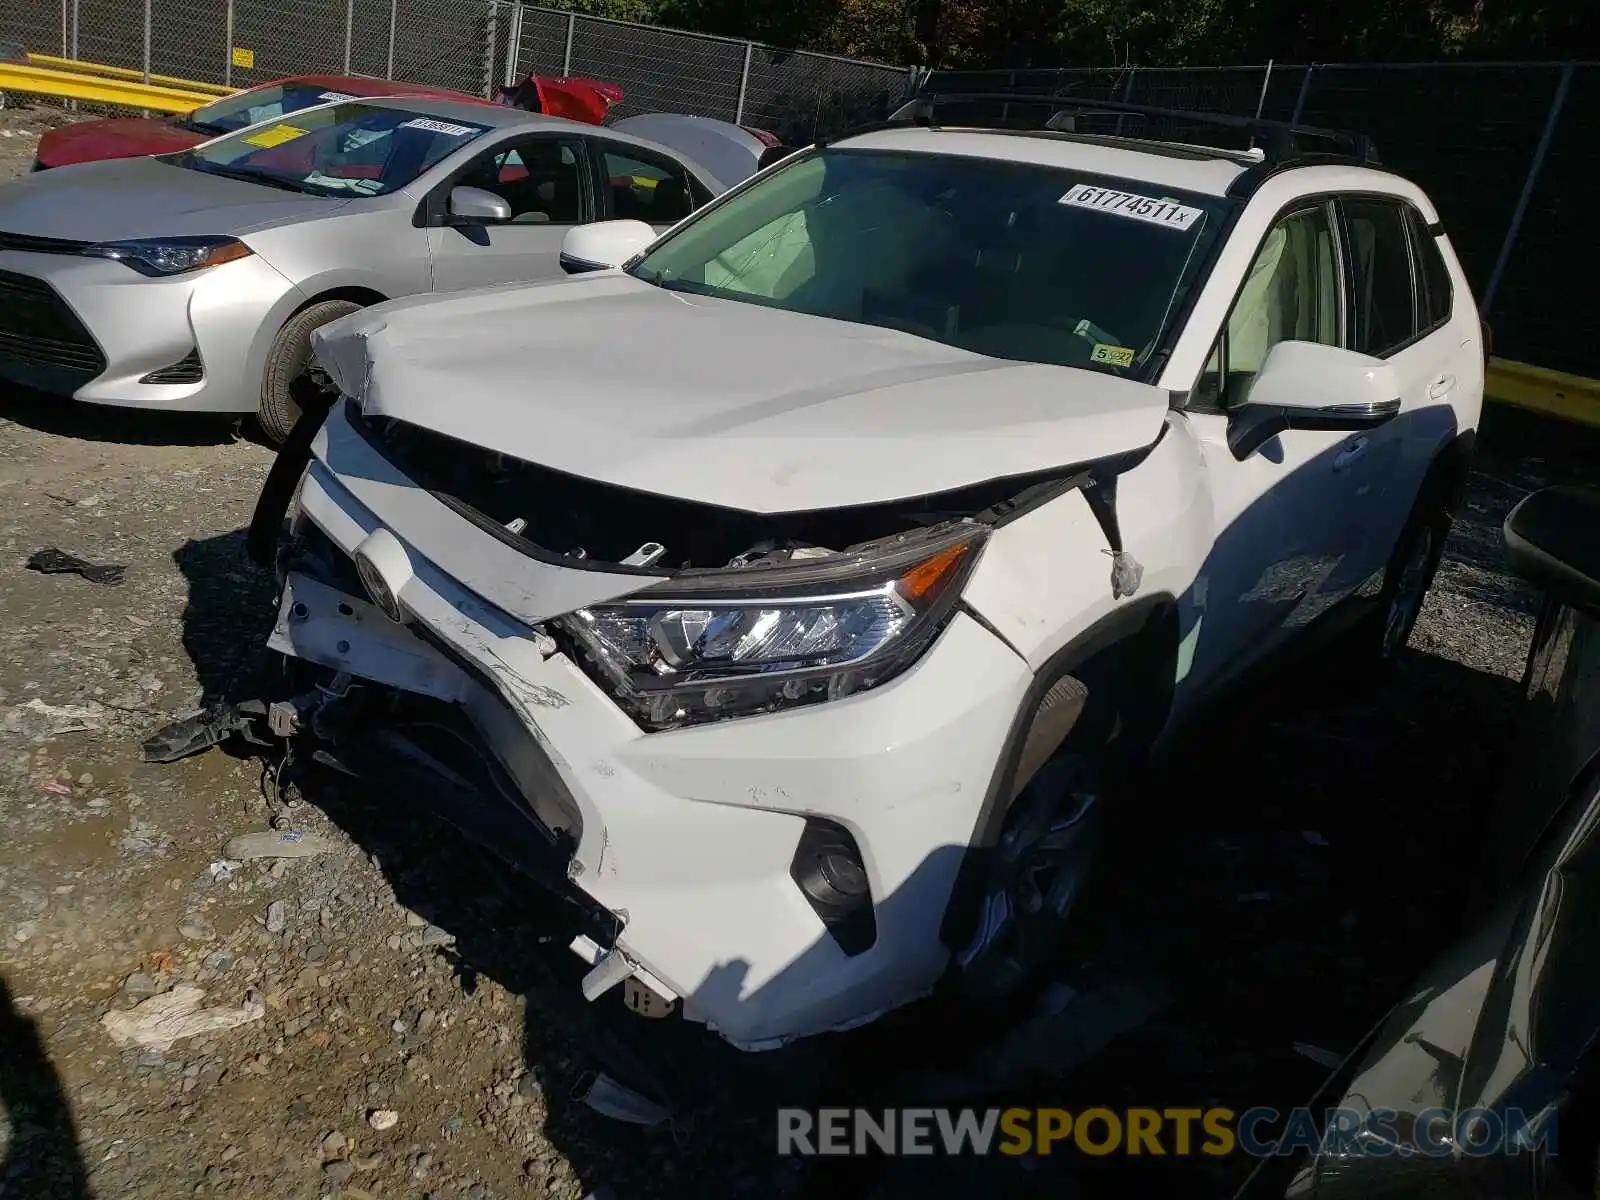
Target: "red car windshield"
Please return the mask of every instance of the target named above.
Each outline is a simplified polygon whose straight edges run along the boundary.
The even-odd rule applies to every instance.
[[[166,159],[176,166],[307,194],[352,197],[384,195],[404,187],[448,155],[476,140],[488,130],[485,125],[432,116],[406,108],[356,102],[334,104],[290,115],[288,119],[247,129]]]
[[[353,95],[310,82],[292,81],[243,91],[193,111],[184,123],[199,132],[214,135],[237,131],[251,125],[332,101],[357,99]]]

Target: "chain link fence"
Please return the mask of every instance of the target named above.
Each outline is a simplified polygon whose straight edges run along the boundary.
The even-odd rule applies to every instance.
[[[803,144],[860,121],[878,118],[910,95],[917,75],[908,69],[535,7],[510,0],[0,0],[0,40],[19,42],[29,50],[188,79],[247,87],[292,74],[320,73],[394,78],[484,96],[531,73],[591,77],[620,85],[627,98],[612,111],[619,117],[646,111],[675,111],[713,117],[767,129],[789,143]]]
[[[1496,355],[1600,379],[1600,310],[1587,301],[1595,278],[1600,277],[1600,239],[1593,233],[1592,214],[1600,211],[1600,158],[1593,133],[1600,123],[1600,63],[1432,63],[1428,64],[1332,64],[1189,68],[1148,68],[934,72],[924,92],[1013,92],[1070,95],[1179,109],[1261,117],[1366,133],[1373,138],[1383,163],[1420,183],[1434,201],[1494,332]],[[1209,140],[1216,134],[1163,122],[1159,134]]]

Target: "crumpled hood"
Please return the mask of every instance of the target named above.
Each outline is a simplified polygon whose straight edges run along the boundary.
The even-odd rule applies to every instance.
[[[86,162],[169,152],[194,146],[207,139],[205,135],[180,128],[167,119],[147,118],[110,118],[72,124],[47,131],[41,138],[36,157],[49,168]]]
[[[80,164],[68,169],[34,173],[0,185],[0,232],[96,242],[110,240],[188,235],[239,235],[286,222],[329,215],[351,202],[347,199],[306,196],[174,166],[153,158],[141,157]]]
[[[859,505],[937,493],[986,481],[1084,463],[1150,445],[1159,435],[1170,403],[1164,390],[1098,373],[989,358],[904,333],[665,290],[611,272],[541,284],[480,289],[445,298],[419,297],[382,304],[332,323],[312,336],[317,358],[345,393],[358,398],[367,415],[388,416],[555,470],[646,492],[764,513]]]

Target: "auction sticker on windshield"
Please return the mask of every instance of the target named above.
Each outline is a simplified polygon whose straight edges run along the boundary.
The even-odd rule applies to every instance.
[[[454,137],[459,137],[481,133],[482,127],[457,124],[429,118],[414,118],[401,123],[400,128],[425,130]]]
[[[1203,214],[1202,209],[1180,205],[1175,201],[1156,198],[1085,184],[1074,186],[1060,198],[1059,203],[1071,206],[1096,210],[1181,230],[1188,230]]]
[[[273,148],[305,135],[307,130],[285,124],[279,124],[246,137],[241,140],[250,145],[266,148]]]

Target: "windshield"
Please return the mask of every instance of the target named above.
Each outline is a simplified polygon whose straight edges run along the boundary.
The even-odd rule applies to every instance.
[[[901,330],[992,357],[1094,369],[1141,379],[1152,369],[1163,332],[1191,288],[1222,223],[1226,201],[1148,184],[1044,166],[959,156],[832,149],[807,153],[691,222],[632,266],[631,275],[658,286]]]
[[[332,104],[293,115],[289,120],[251,128],[175,156],[171,161],[188,168],[310,194],[352,196],[377,196],[403,188],[451,152],[474,141],[486,131],[486,126],[436,118],[406,109],[358,103]]]
[[[239,130],[248,126],[331,101],[357,99],[352,95],[308,82],[289,82],[248,90],[225,98],[191,112],[182,122],[195,130],[215,135]]]

